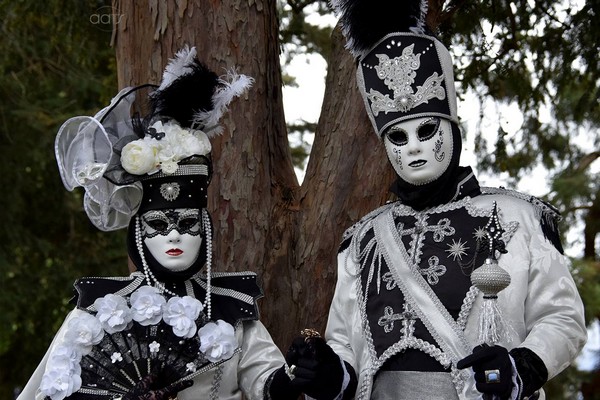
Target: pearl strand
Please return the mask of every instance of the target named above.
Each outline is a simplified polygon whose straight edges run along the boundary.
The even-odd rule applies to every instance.
[[[138,252],[140,256],[143,267],[143,271],[148,285],[157,287],[161,292],[164,292],[172,296],[176,296],[177,294],[167,289],[164,284],[158,281],[148,266],[144,255],[142,243],[141,227],[140,217],[136,215],[136,228],[135,233],[136,245]]]
[[[206,258],[206,264],[207,286],[205,302],[204,306],[207,311],[206,313],[208,320],[211,320],[211,276],[212,254],[212,234],[210,222],[207,210],[202,208],[202,222],[204,226],[205,231],[206,249],[207,253]]]
[[[202,221],[206,233],[205,237],[206,243],[206,252],[207,250],[206,265],[207,285],[206,296],[204,306],[208,320],[211,320],[211,313],[212,309],[211,304],[211,293],[212,289],[211,280],[212,252],[212,232],[210,228],[210,222],[207,210],[206,209],[202,209]],[[176,293],[169,290],[156,278],[148,266],[143,252],[140,217],[136,215],[136,228],[135,232],[136,246],[142,262],[145,277],[148,285],[157,287],[160,290],[172,296],[176,296]]]

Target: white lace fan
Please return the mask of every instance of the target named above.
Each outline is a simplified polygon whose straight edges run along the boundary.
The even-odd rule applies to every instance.
[[[52,400],[73,399],[116,399],[128,392],[142,379],[152,373],[160,377],[156,385],[161,388],[173,383],[193,378],[208,367],[231,358],[237,347],[237,343],[233,326],[222,320],[210,322],[202,311],[203,307],[200,301],[190,296],[172,297],[167,301],[153,286],[141,286],[128,297],[110,294],[95,300],[96,315],[77,309],[67,322],[58,344],[52,349],[40,387],[41,392]]]

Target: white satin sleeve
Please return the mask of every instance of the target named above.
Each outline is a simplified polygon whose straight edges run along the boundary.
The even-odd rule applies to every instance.
[[[525,325],[528,333],[524,341],[519,347],[525,347],[535,352],[543,361],[548,371],[548,379],[554,377],[572,363],[582,348],[587,338],[587,332],[584,319],[584,307],[574,281],[570,273],[566,257],[559,253],[551,243],[545,239],[540,228],[532,232],[528,246],[530,253],[530,262],[528,291],[525,303]]]
[[[351,275],[348,271],[356,270],[356,266],[349,255],[351,250],[349,248],[338,254],[338,261],[337,280],[333,298],[330,308],[325,336],[328,345],[332,347],[336,354],[351,365],[357,373],[360,371],[359,361],[356,357],[352,344],[356,342],[352,339],[361,335],[362,327],[359,316],[357,295],[356,276]]]
[[[243,323],[243,337],[241,345],[242,350],[238,364],[238,380],[240,387],[248,399],[261,400],[264,398],[264,391],[266,382],[270,375],[285,364],[285,358],[279,349],[274,343],[268,331],[260,321],[248,321]]]

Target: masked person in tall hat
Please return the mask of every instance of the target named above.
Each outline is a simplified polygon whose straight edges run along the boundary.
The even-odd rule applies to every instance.
[[[557,227],[558,214],[556,209],[537,198],[513,191],[480,187],[470,167],[459,167],[461,147],[451,55],[426,26],[427,1],[332,0],[351,51],[357,59],[357,81],[369,117],[398,179],[391,189],[399,199],[371,212],[344,233],[338,256],[338,276],[324,339],[313,332],[295,340],[286,357],[293,374],[292,384],[311,397],[322,400],[339,399],[449,400],[485,398],[504,399],[546,398],[541,387],[573,361],[586,340],[583,306],[563,255]]]
[[[126,400],[207,399],[296,399],[298,395],[285,372],[283,356],[258,318],[257,299],[263,296],[254,272],[221,273],[213,271],[212,260],[213,227],[207,209],[207,189],[212,175],[210,138],[222,130],[219,121],[231,101],[251,87],[252,79],[231,71],[222,79],[197,60],[195,48],[185,47],[167,66],[160,86],[147,85],[123,89],[108,106],[93,117],[75,117],[65,122],[58,132],[55,149],[62,180],[69,191],[80,185],[85,189],[84,208],[92,223],[101,230],[109,231],[127,227],[128,254],[137,271],[126,277],[84,278],[75,281],[75,309],[68,315],[43,360],[18,399],[122,399]],[[133,112],[144,107],[149,113]]]

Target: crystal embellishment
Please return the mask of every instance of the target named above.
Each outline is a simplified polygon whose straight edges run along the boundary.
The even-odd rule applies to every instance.
[[[435,72],[425,80],[424,84],[416,87],[416,94],[412,86],[415,82],[417,71],[420,67],[420,54],[414,54],[414,43],[403,49],[402,55],[391,59],[385,54],[375,54],[380,63],[374,67],[378,78],[383,81],[392,93],[393,97],[388,94],[383,94],[375,89],[371,88],[367,96],[371,103],[371,108],[374,116],[378,116],[379,112],[406,112],[435,98],[443,101],[446,96],[445,90],[441,85],[444,77]]]
[[[172,183],[166,183],[162,184],[160,188],[160,192],[163,198],[168,201],[173,201],[179,196],[180,192],[180,188],[179,184],[175,182],[170,182]]]

